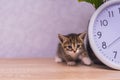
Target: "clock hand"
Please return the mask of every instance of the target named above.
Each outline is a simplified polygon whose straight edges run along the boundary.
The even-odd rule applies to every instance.
[[[120,39],[120,37],[118,37],[118,38],[114,40],[111,44],[108,45],[108,48],[112,45],[117,41]]]

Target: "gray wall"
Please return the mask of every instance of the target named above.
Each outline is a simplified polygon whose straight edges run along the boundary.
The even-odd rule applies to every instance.
[[[56,49],[58,42],[57,34],[60,33],[62,34],[75,33],[73,32],[78,33],[88,30],[87,29],[88,22],[92,14],[95,10],[93,6],[91,4],[85,3],[79,3],[78,0],[0,0],[0,57],[3,58],[9,58],[24,57],[22,58],[29,57],[54,57],[56,53]]]

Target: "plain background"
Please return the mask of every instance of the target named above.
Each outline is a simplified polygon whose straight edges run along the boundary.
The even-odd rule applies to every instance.
[[[95,10],[95,9],[91,4],[83,2],[81,3],[78,2],[78,0],[0,0],[0,57],[3,58],[22,58],[41,57],[54,57],[56,53],[56,50],[58,42],[59,41],[57,36],[58,34],[59,33],[64,34],[75,33],[79,33],[87,30],[88,24],[89,21],[91,16]]]

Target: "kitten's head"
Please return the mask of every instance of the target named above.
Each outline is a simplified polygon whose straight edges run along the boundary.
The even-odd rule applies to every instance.
[[[83,49],[84,42],[84,38],[86,34],[87,33],[81,33],[79,34],[74,34],[64,35],[58,34],[58,35],[60,42],[61,45],[63,49],[66,54],[72,56],[73,57],[77,57]]]

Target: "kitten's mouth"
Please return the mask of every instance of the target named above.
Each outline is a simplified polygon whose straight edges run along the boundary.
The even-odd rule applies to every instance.
[[[77,55],[79,53],[76,52],[72,52],[73,55]]]
[[[70,56],[73,58],[77,58],[78,55],[76,54]]]

